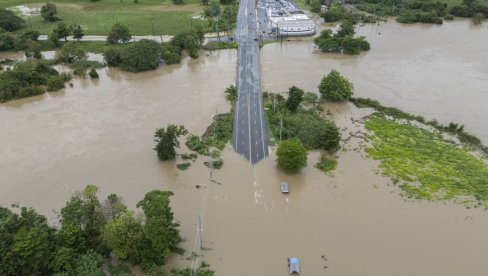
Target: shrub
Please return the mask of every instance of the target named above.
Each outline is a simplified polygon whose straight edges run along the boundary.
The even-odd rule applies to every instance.
[[[11,32],[15,31],[21,28],[24,22],[25,21],[21,18],[15,15],[12,11],[4,9],[0,9],[0,29],[2,29]]]
[[[290,139],[284,141],[280,143],[276,152],[277,156],[277,162],[278,166],[286,171],[291,173],[296,172],[307,165],[307,150],[303,146],[298,139]]]
[[[80,47],[78,42],[69,42],[62,47],[61,51],[59,51],[57,55],[57,59],[61,62],[68,63],[75,63],[85,61],[87,60],[87,53]]]
[[[154,41],[148,40],[142,40],[137,42],[131,43],[122,49],[120,54],[121,60],[120,67],[124,70],[132,72],[138,72],[157,69],[161,60],[161,45]]]
[[[99,77],[98,73],[97,72],[94,68],[91,68],[91,69],[88,74],[89,74],[90,78],[94,79],[94,78],[98,79]]]
[[[341,101],[345,100],[349,98],[353,95],[353,85],[348,79],[344,77],[336,70],[332,70],[328,75],[323,77],[318,88],[324,99],[332,101]]]
[[[105,49],[103,53],[104,59],[108,66],[114,67],[119,66],[122,60],[121,55],[121,49],[119,48],[113,47],[109,47]]]
[[[63,78],[59,76],[51,76],[47,81],[47,91],[51,92],[54,91],[64,88],[65,86]]]

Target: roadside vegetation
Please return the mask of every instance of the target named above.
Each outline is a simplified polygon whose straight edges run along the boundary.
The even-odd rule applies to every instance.
[[[170,204],[172,192],[156,190],[148,192],[136,205],[143,211],[136,213],[129,210],[120,197],[114,194],[109,195],[103,202],[97,197],[98,187],[88,184],[83,192],[73,195],[60,212],[59,227],[52,227],[45,217],[31,208],[13,206],[15,211],[0,206],[0,275],[87,275],[131,275],[130,266],[139,266],[151,275],[167,275],[160,267],[171,253],[184,253],[178,246],[182,239],[179,233],[178,225],[174,220]],[[213,275],[212,271],[204,267],[199,275]],[[173,270],[171,275],[185,275],[185,270]]]
[[[288,172],[295,172],[302,168],[306,165],[307,150],[322,150],[331,153],[333,153],[339,149],[340,136],[339,130],[333,121],[326,119],[316,107],[318,100],[317,95],[310,93],[306,93],[300,88],[294,86],[289,89],[287,98],[286,99],[280,94],[263,93],[263,98],[270,138],[274,141],[278,140],[277,161],[278,166]],[[293,142],[283,142],[292,140]]]

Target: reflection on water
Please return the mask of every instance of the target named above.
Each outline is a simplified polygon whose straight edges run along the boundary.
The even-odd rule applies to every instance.
[[[147,73],[133,74],[110,68],[99,69],[100,80],[75,79],[73,88],[0,105],[0,205],[16,203],[34,207],[53,219],[72,193],[88,184],[99,185],[103,197],[110,193],[118,193],[132,207],[151,189],[168,189],[175,192],[172,204],[186,242],[182,245],[189,251],[193,250],[195,232],[202,195],[208,189],[203,237],[204,258],[219,275],[287,275],[286,257],[296,256],[301,258],[304,275],[484,275],[488,269],[484,258],[488,253],[488,244],[482,243],[488,230],[488,213],[483,210],[467,210],[460,205],[405,201],[388,179],[376,174],[377,163],[363,158],[351,145],[340,151],[338,167],[332,176],[325,175],[313,167],[320,154],[316,152],[310,153],[308,166],[300,174],[288,175],[275,168],[275,149],[271,149],[270,157],[253,168],[230,148],[223,150],[224,168],[213,173],[214,182],[209,181],[209,172],[200,156],[188,171],[176,170],[176,161],[160,163],[152,149],[154,129],[171,123],[184,125],[193,133],[201,134],[212,119],[213,114],[230,110],[223,96],[224,89],[235,81],[235,50],[223,50]],[[484,139],[488,140],[488,128],[481,121],[487,114],[482,105],[486,99],[488,55],[486,27],[474,28],[467,21],[458,21],[438,26],[418,25],[403,27],[396,23],[361,27],[360,32],[368,36],[373,48],[370,52],[354,57],[317,53],[309,41],[266,45],[262,52],[263,87],[270,92],[285,91],[292,84],[315,92],[319,79],[333,68],[338,69],[354,82],[359,96],[376,98],[388,104],[445,121],[459,121]],[[364,112],[346,103],[326,106],[346,135],[362,126],[350,121],[362,117]],[[290,182],[290,195],[283,196],[278,188],[281,181]],[[185,263],[184,257],[172,255],[169,264]]]

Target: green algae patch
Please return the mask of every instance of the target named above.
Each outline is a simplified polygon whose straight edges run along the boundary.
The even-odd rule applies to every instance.
[[[395,183],[399,183],[408,196],[418,199],[437,200],[460,200],[463,204],[488,206],[488,166],[480,159],[466,149],[442,138],[440,132],[432,131],[406,123],[402,123],[379,116],[374,115],[366,121],[365,126],[372,134],[369,138],[371,146],[365,150],[372,158],[380,161],[380,167],[385,175],[389,176]]]

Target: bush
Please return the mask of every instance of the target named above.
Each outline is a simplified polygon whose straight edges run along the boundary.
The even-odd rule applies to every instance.
[[[94,68],[91,68],[91,69],[88,74],[89,74],[90,78],[94,79],[94,78],[98,79],[99,77],[98,73],[97,72]]]
[[[325,22],[335,22],[340,21],[345,13],[345,12],[344,8],[340,5],[334,4],[335,5],[331,5],[329,8],[322,16]]]
[[[121,55],[121,49],[119,48],[113,47],[109,47],[105,49],[103,53],[104,59],[108,66],[114,67],[119,66],[122,60]]]
[[[142,40],[137,42],[131,43],[122,49],[120,54],[121,60],[120,67],[124,70],[132,72],[138,72],[157,69],[161,60],[161,45],[154,41],[148,40]]]
[[[278,166],[286,171],[291,173],[296,172],[307,165],[307,150],[303,146],[298,139],[289,139],[291,140],[286,140],[280,143],[276,152],[277,156],[277,162]]]
[[[58,76],[51,76],[47,81],[47,91],[52,92],[60,89],[65,88],[65,82],[62,77]]]
[[[80,46],[78,42],[69,42],[64,45],[57,55],[57,59],[61,62],[68,63],[73,63],[82,62],[87,60],[87,53]]]
[[[0,33],[0,51],[4,51],[13,50],[15,47],[15,39],[11,34],[5,33]]]
[[[21,28],[24,22],[25,21],[21,18],[15,15],[12,11],[4,9],[0,9],[0,29],[2,29],[11,32],[15,31]]]
[[[472,18],[472,22],[477,25],[481,24],[481,23],[485,18],[485,16],[481,13],[478,13],[474,14]]]
[[[41,88],[36,86],[30,86],[22,88],[21,88],[17,94],[17,97],[20,98],[30,97],[31,96],[43,94],[45,92],[44,89]]]
[[[337,70],[333,70],[326,76],[324,76],[318,88],[324,99],[332,101],[341,101],[345,100],[349,98],[353,95],[353,84],[346,78],[341,75]]]

